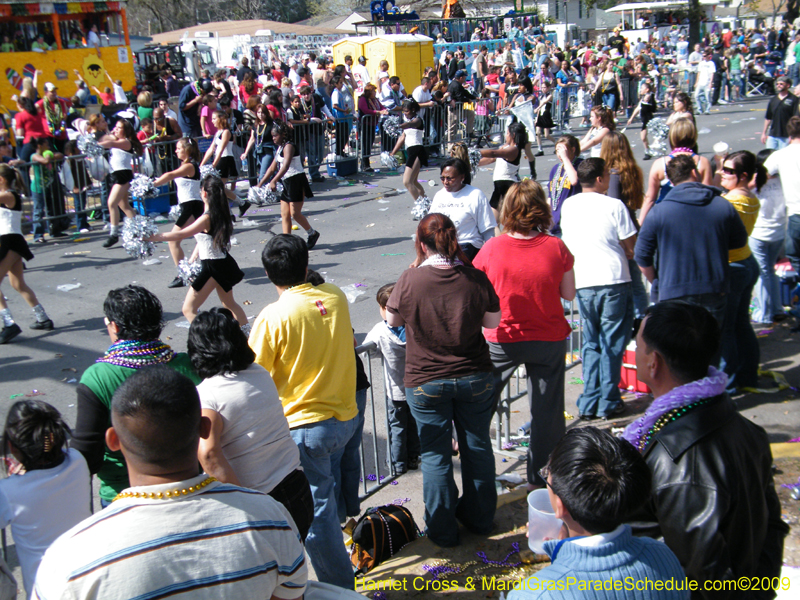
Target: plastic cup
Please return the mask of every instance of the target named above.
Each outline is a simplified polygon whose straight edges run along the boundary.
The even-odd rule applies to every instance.
[[[557,539],[562,526],[562,521],[555,517],[549,498],[548,490],[546,488],[533,491],[528,496],[528,544],[530,549],[537,554],[544,553],[544,539]]]
[[[726,156],[729,151],[729,145],[725,142],[720,142],[714,144],[713,149],[715,155],[720,156]]]

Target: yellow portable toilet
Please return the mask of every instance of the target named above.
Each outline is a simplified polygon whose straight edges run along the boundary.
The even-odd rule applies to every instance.
[[[373,37],[364,43],[364,54],[368,59],[368,64],[373,77],[378,72],[380,60],[386,60],[389,64],[389,74],[398,76],[406,90],[412,90],[418,86],[426,66],[434,66],[433,39],[427,36],[412,34],[390,34]]]
[[[341,64],[345,64],[345,56],[350,55],[353,59],[354,63],[357,64],[358,57],[363,55],[366,56],[364,49],[364,43],[375,38],[371,36],[361,36],[357,37],[346,37],[341,39],[333,44],[332,48],[334,65]],[[373,70],[367,65],[371,75]]]

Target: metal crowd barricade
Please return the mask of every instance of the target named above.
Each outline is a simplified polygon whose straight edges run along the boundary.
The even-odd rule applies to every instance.
[[[385,364],[374,341],[359,346],[354,350],[362,359],[370,385],[368,392],[368,399],[364,417],[365,421],[360,448],[362,480],[362,489],[361,500],[366,498],[388,484],[399,475],[395,470],[391,458],[391,441],[389,431],[389,395],[387,391],[388,381]],[[381,364],[383,389],[382,400],[376,403],[376,381],[373,376],[372,359],[379,360]],[[382,454],[378,442],[379,429],[378,425],[381,418],[386,440],[384,452]],[[372,473],[367,473],[367,464],[368,460],[374,469]]]

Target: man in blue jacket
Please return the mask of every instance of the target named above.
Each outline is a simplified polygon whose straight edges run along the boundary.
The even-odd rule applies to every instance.
[[[725,310],[726,295],[729,290],[729,274],[728,251],[746,245],[748,236],[740,217],[732,205],[720,196],[717,188],[700,184],[696,164],[690,155],[677,155],[670,159],[666,169],[667,176],[674,186],[661,202],[653,207],[641,228],[635,248],[635,259],[646,278],[657,288],[658,300],[680,299],[703,307],[710,311],[721,327]]]

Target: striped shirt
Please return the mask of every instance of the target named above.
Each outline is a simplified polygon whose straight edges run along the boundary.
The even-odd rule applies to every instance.
[[[61,599],[156,600],[161,598],[224,599],[268,599],[273,596],[287,600],[301,598],[306,588],[307,572],[304,549],[294,522],[281,504],[262,493],[215,481],[200,490],[187,492],[208,477],[203,474],[195,478],[172,484],[130,488],[125,492],[164,493],[177,489],[186,490],[179,498],[122,498],[80,523],[57,539],[45,554],[39,569],[32,598],[43,600]]]

